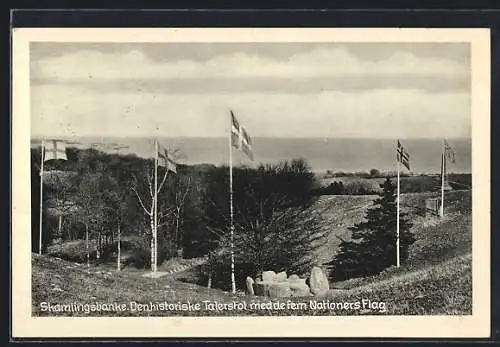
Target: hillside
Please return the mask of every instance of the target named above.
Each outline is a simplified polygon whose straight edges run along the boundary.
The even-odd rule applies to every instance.
[[[234,311],[230,310],[214,311],[206,310],[179,312],[160,310],[149,312],[128,311],[110,312],[52,312],[51,315],[131,316],[163,315],[337,315],[364,314],[470,314],[472,305],[471,248],[471,191],[455,191],[446,194],[446,214],[444,219],[414,215],[416,242],[412,245],[408,262],[399,268],[391,267],[376,276],[329,284],[332,290],[323,297],[313,298],[293,298],[294,302],[308,303],[312,300],[328,300],[338,302],[354,302],[363,298],[385,302],[387,310],[383,312],[368,310],[347,310],[326,308],[295,310],[284,309],[276,311],[267,309]],[[128,270],[118,273],[111,267],[100,266],[88,268],[84,265],[62,260],[54,257],[33,255],[32,272],[33,294],[33,315],[45,315],[49,313],[40,311],[40,303],[47,302],[60,304],[125,303],[136,302],[146,304],[150,302],[187,303],[200,303],[206,300],[222,303],[243,302],[269,302],[267,298],[248,297],[239,292],[235,295],[222,291],[179,281],[178,275],[155,278],[147,278],[140,276],[146,271]],[[332,228],[328,242],[318,250],[318,259],[327,260],[334,254],[338,238],[349,238],[348,227],[361,219],[374,196],[330,196],[319,199],[314,208],[322,210],[325,217],[325,228]],[[402,203],[410,206],[423,197],[418,194],[409,194],[402,197]],[[168,264],[161,269],[165,270]]]
[[[342,239],[349,239],[350,235],[348,228],[363,218],[367,209],[372,205],[373,196],[349,196],[321,196],[311,209],[313,210],[320,211],[323,218],[322,225],[322,230],[328,230],[328,236],[326,242],[319,247],[316,252],[318,263],[322,264],[330,261]]]
[[[427,261],[434,259],[436,254],[443,253],[442,257],[436,257],[441,260],[447,259],[456,254],[463,254],[463,252],[471,250],[471,191],[454,191],[445,193],[445,219],[432,215],[422,215],[420,208],[423,199],[437,197],[436,193],[423,193],[401,194],[401,211],[408,213],[414,224],[413,231],[417,238],[410,255],[410,262],[417,264],[423,259]],[[323,216],[323,228],[329,230],[327,242],[317,250],[318,263],[322,264],[332,259],[341,241],[350,239],[350,232],[348,228],[363,219],[368,208],[370,208],[376,196],[332,196],[321,196],[312,208],[321,211]]]

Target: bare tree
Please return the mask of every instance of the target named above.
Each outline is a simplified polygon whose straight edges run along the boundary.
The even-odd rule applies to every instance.
[[[189,195],[191,189],[191,185],[192,179],[188,176],[182,176],[176,180],[175,193],[175,207],[174,211],[175,223],[175,245],[177,252],[182,251],[183,231],[181,227],[183,223],[183,219],[185,207],[186,199]]]
[[[157,230],[155,230],[154,199],[155,195],[158,196],[166,182],[169,170],[165,168],[162,168],[163,174],[155,193],[155,189],[153,179],[155,170],[148,166],[145,171],[145,179],[147,187],[142,190],[148,190],[145,192],[140,190],[139,179],[134,175],[134,183],[131,189],[135,194],[140,205],[149,218],[150,226],[150,237],[151,259],[151,269],[154,273],[156,271],[155,264],[155,260],[157,256],[157,249],[155,249],[155,237]],[[170,156],[175,159],[181,157],[181,153],[179,149],[173,147],[167,150]],[[166,213],[158,211],[160,219]]]
[[[77,197],[77,203],[79,207],[78,219],[85,225],[85,233],[87,266],[90,266],[90,238],[93,233],[94,228],[102,221],[102,207],[99,202],[100,189],[97,175],[85,175],[79,185],[79,193]],[[93,226],[92,230],[88,230],[90,226]]]
[[[63,241],[63,229],[65,217],[72,214],[76,209],[74,200],[75,188],[75,179],[70,174],[63,172],[56,171],[51,173],[47,180],[50,185],[48,185],[47,189],[51,194],[52,198],[47,202],[48,206],[54,210],[55,214],[58,218],[58,225],[57,234],[60,239],[61,245]]]

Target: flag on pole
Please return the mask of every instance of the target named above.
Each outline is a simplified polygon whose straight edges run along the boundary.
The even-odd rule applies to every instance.
[[[177,173],[176,168],[176,164],[174,160],[171,157],[168,150],[160,146],[159,145],[158,158],[158,166],[165,167],[166,169],[175,173]]]
[[[446,158],[448,158],[449,159],[451,163],[455,163],[455,153],[451,146],[449,144],[445,139],[444,142],[444,150]]]
[[[44,142],[44,162],[51,160],[67,160],[66,150],[66,146],[64,142],[61,140],[47,140],[45,141]]]
[[[234,115],[231,110],[231,142],[232,146],[238,149],[244,153],[252,160],[254,159],[252,149],[252,141],[245,128],[242,127],[237,119]]]
[[[397,160],[403,164],[409,171],[410,169],[410,162],[409,160],[410,156],[408,152],[406,150],[401,144],[399,140],[398,139],[397,146]]]

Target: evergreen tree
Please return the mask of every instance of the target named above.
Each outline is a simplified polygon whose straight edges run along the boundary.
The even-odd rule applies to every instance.
[[[377,274],[387,267],[396,264],[396,234],[397,212],[395,186],[388,177],[381,186],[383,190],[373,202],[374,206],[367,211],[365,220],[350,228],[352,235],[352,241],[341,241],[340,250],[332,262],[333,267],[331,275],[336,280],[342,280],[355,277],[371,276]],[[410,230],[412,225],[407,218],[407,214],[400,211],[400,259],[402,264],[408,258],[408,247],[416,240]]]

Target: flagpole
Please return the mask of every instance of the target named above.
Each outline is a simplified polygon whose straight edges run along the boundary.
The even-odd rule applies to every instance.
[[[235,278],[234,249],[234,224],[233,215],[234,211],[233,210],[233,182],[232,145],[231,137],[232,133],[232,118],[230,113],[230,125],[228,137],[229,151],[229,167],[230,179],[229,177],[230,185],[229,189],[230,197],[230,241],[231,263],[231,279],[232,291],[233,295],[236,291]]]
[[[42,139],[41,150],[41,156],[40,177],[40,205],[39,210],[40,208],[39,217],[39,255],[43,254],[42,253],[42,235],[43,213],[43,180],[44,164],[45,150],[44,152],[45,141],[46,140]]]
[[[397,210],[396,231],[396,255],[397,267],[400,267],[400,165],[398,157],[397,159]]]
[[[440,217],[443,217],[444,215],[444,189],[445,169],[445,148],[444,139],[443,141],[442,155],[441,168],[441,198],[440,213]]]
[[[158,225],[157,218],[157,195],[158,191],[157,184],[158,159],[158,143],[156,138],[155,141],[155,161],[154,184],[154,203],[154,230],[153,234],[154,240],[154,249],[153,253],[154,255],[153,272],[157,272],[157,229]]]

